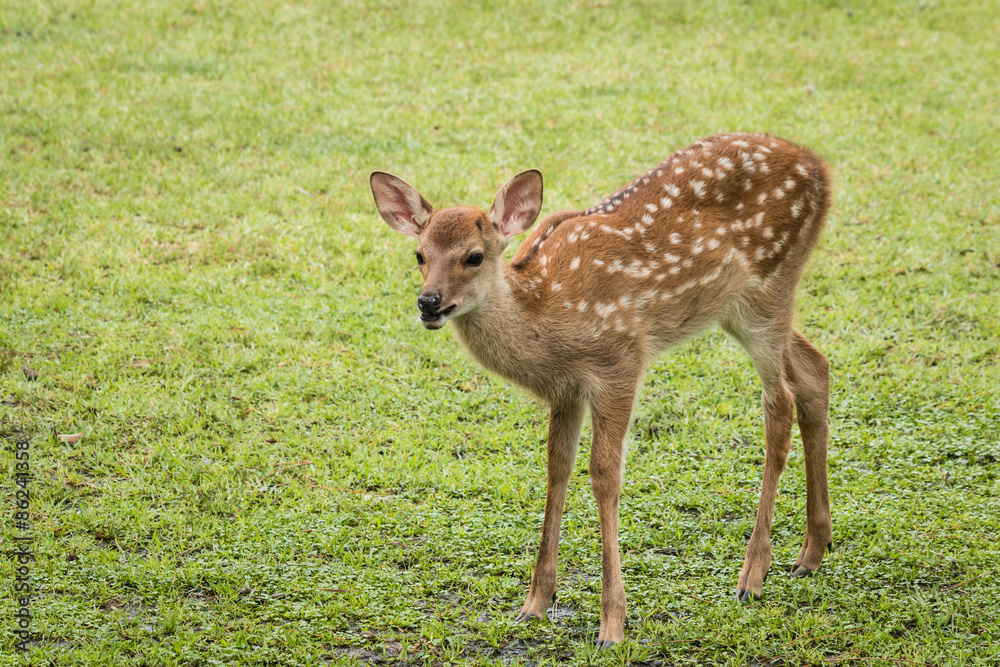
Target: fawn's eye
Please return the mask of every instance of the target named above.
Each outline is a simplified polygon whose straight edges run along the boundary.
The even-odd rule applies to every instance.
[[[424,265],[425,261],[423,255],[418,251],[419,252],[415,252],[415,256],[418,266],[420,266]]]
[[[478,266],[482,264],[484,257],[482,253],[477,252],[470,255],[466,260],[466,264],[472,266]]]

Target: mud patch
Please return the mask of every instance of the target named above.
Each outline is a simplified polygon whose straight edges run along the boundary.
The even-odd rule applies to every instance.
[[[567,625],[567,621],[577,615],[578,611],[572,608],[558,605],[554,605],[547,610],[548,619],[553,623],[564,626]]]
[[[531,667],[538,664],[537,660],[529,659],[532,650],[541,644],[541,641],[517,639],[498,647],[494,647],[480,641],[470,642],[462,652],[462,657],[474,659],[482,657],[491,660],[498,661],[506,666],[516,662]],[[546,658],[566,658],[569,656],[561,656],[547,655]]]

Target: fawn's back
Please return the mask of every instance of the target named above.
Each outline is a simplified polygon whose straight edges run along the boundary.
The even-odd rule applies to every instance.
[[[819,234],[829,198],[827,176],[821,160],[803,148],[767,135],[732,134],[710,137],[676,153],[611,196],[582,213],[562,212],[547,217],[522,244],[512,262],[516,285],[546,325],[586,347],[588,341],[619,337],[638,339],[653,354],[755,298],[762,291],[793,289],[802,267]]]

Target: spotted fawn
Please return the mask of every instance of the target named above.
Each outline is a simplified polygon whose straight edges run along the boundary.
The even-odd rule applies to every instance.
[[[501,187],[489,211],[460,207],[435,210],[410,184],[385,172],[373,172],[370,184],[379,213],[392,229],[418,239],[416,258],[424,284],[417,301],[420,320],[427,329],[439,329],[451,320],[458,340],[481,365],[538,395],[549,406],[547,494],[537,562],[519,620],[543,618],[557,590],[557,562],[561,515],[587,407],[594,425],[589,474],[598,510],[602,541],[601,617],[598,644],[604,647],[623,640],[626,609],[618,542],[618,509],[624,466],[626,436],[643,371],[658,353],[716,322],[747,351],[762,381],[766,455],[758,512],[736,588],[739,601],[759,597],[771,560],[770,532],[777,485],[789,450],[793,415],[797,418],[804,445],[808,512],[804,542],[791,574],[803,577],[819,568],[832,535],[827,474],[829,362],[792,324],[794,293],[801,271],[819,236],[830,201],[829,178],[822,160],[804,148],[764,134],[728,134],[708,137],[676,153],[590,209],[553,212],[522,243],[508,266],[501,257],[510,240],[531,228],[542,207],[543,181],[538,170],[523,171]]]

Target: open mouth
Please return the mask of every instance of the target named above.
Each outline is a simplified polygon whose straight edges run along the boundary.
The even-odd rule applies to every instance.
[[[422,322],[429,323],[433,323],[448,317],[455,309],[457,304],[456,304],[432,314],[426,313],[420,313],[420,318]]]

